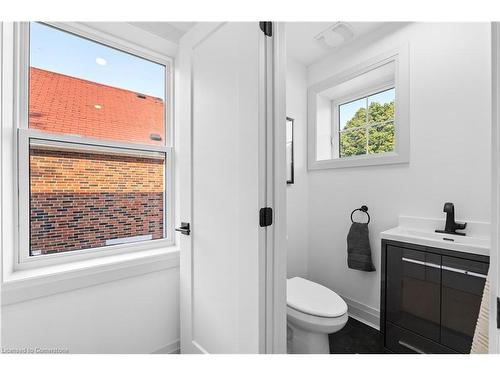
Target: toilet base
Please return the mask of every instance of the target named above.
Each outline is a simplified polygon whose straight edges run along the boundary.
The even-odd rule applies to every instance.
[[[328,334],[324,333],[318,333],[304,330],[294,325],[289,323],[287,328],[287,333],[289,336],[287,339],[287,352],[290,354],[330,354],[330,351]]]

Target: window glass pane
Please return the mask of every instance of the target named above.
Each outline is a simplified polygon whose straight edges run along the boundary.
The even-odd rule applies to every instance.
[[[382,123],[390,120],[394,120],[394,112],[395,92],[394,88],[376,94],[368,97],[368,101],[369,123]]]
[[[366,129],[364,128],[355,130],[340,132],[340,157],[345,157],[366,154]]]
[[[30,149],[30,256],[100,247],[122,243],[164,238],[164,221],[165,165],[166,157],[164,153],[143,153],[139,155],[80,150],[76,151],[49,146],[31,141]]]
[[[362,126],[366,124],[366,98],[362,98],[348,103],[343,104],[339,106],[339,130],[349,129],[350,128]]]
[[[165,118],[166,92],[165,88],[166,66],[150,61],[39,23],[30,23],[29,128],[43,131],[101,139],[160,145],[165,145]]]
[[[368,152],[373,154],[378,153],[389,152],[394,151],[395,147],[395,133],[394,122],[391,121],[382,125],[377,125],[369,128],[369,133]]]

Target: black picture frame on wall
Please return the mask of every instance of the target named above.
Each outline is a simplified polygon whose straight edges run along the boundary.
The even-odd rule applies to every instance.
[[[287,185],[294,184],[294,119],[287,116],[286,121],[286,172],[287,182],[286,180]]]

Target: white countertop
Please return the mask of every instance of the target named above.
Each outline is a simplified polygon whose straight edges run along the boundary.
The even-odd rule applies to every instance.
[[[400,216],[398,226],[394,228],[381,232],[381,238],[384,239],[410,243],[425,246],[433,247],[474,254],[489,256],[490,250],[490,224],[482,222],[469,222],[466,220],[457,220],[457,222],[467,222],[467,227],[465,231],[466,236],[455,235],[442,233],[436,233],[434,229],[444,229],[445,219],[422,218],[406,216]]]

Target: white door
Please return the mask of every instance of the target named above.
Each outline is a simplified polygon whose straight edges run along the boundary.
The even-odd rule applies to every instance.
[[[265,298],[264,285],[266,229],[259,226],[259,208],[266,206],[266,159],[262,152],[265,146],[266,110],[264,35],[257,22],[245,23],[204,23],[198,25],[182,38],[178,55],[177,94],[180,180],[178,193],[181,197],[180,220],[191,224],[191,235],[180,235],[181,251],[181,353],[257,353],[263,351]]]

